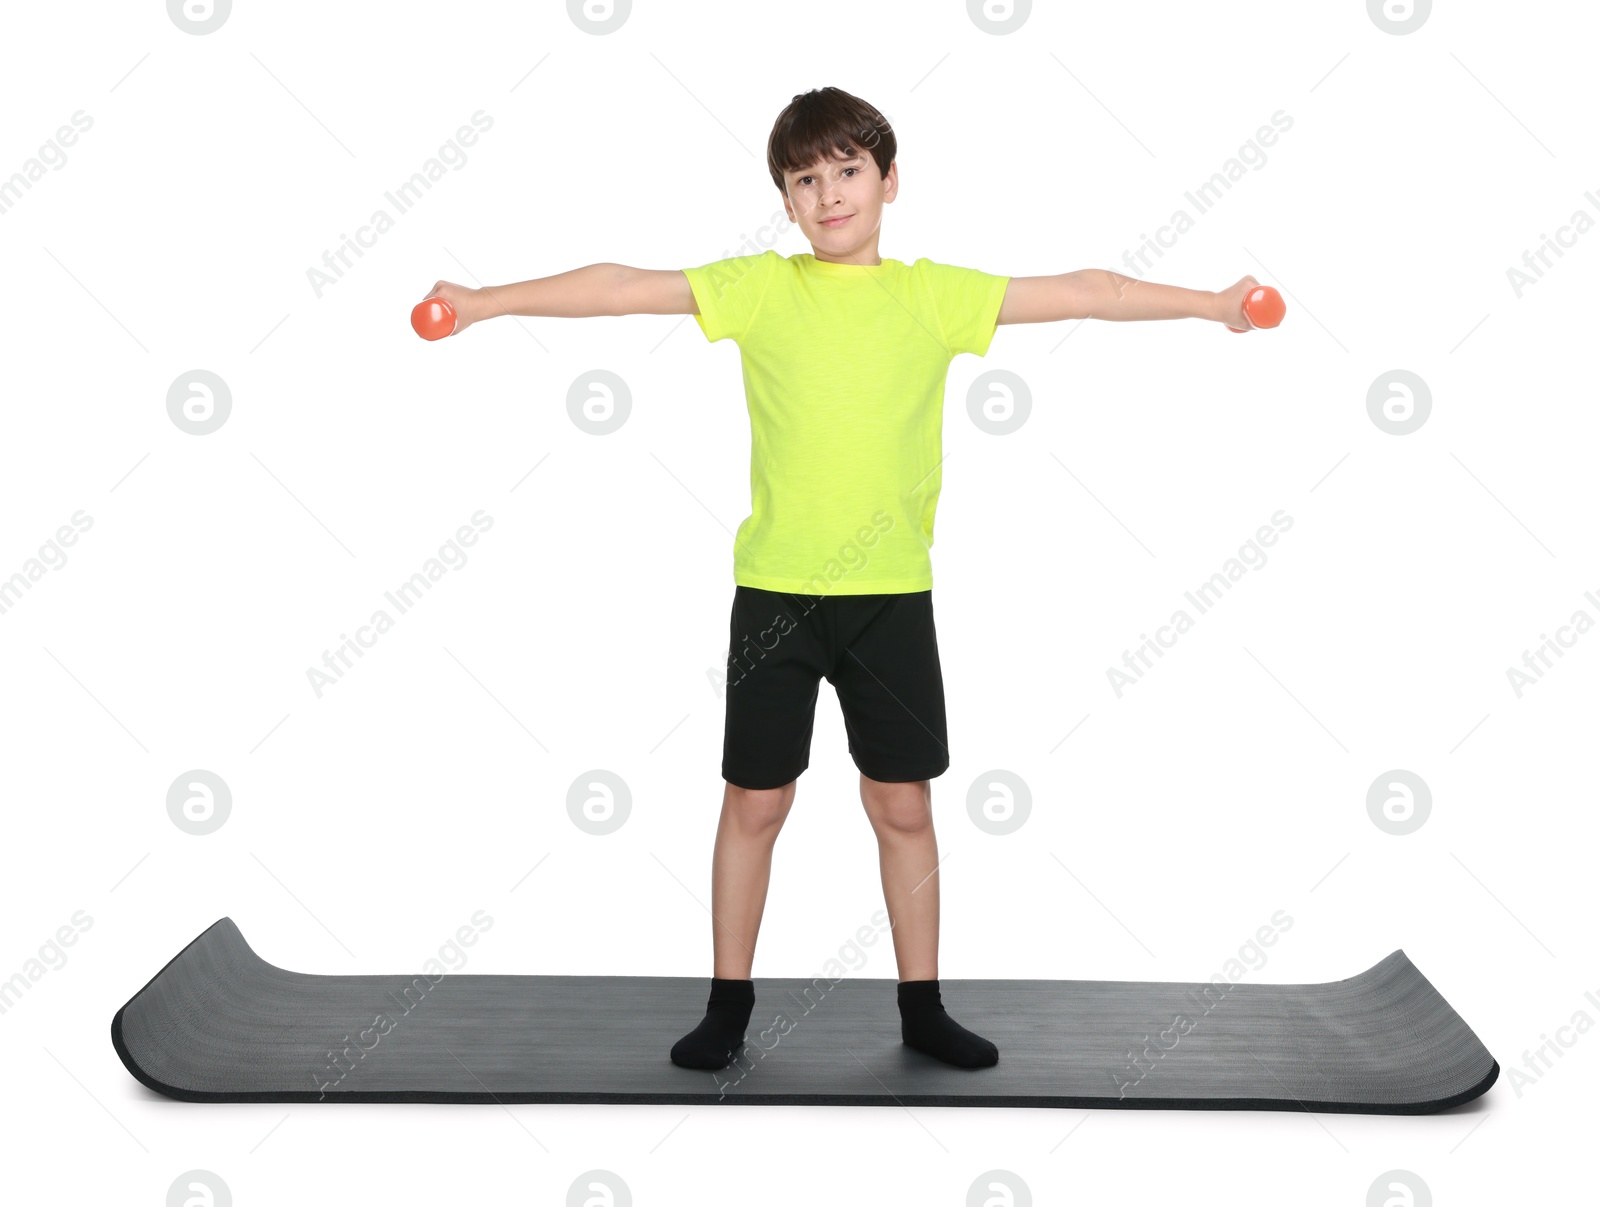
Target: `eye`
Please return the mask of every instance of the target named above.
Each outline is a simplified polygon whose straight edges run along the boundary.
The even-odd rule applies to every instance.
[[[807,182],[811,181],[815,178],[808,174],[798,179],[797,184],[804,186]],[[862,171],[861,167],[851,166],[845,169],[845,172],[856,173]]]

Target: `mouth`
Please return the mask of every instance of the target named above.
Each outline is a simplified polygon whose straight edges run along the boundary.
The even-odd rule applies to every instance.
[[[823,220],[818,224],[829,229],[838,227],[849,221],[854,215],[854,214]]]

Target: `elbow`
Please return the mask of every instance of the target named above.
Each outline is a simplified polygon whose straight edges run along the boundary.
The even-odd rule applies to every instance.
[[[597,290],[597,304],[594,311],[597,316],[615,317],[631,313],[629,292],[634,270],[628,266],[607,262],[593,265],[591,269],[597,276],[600,286]]]
[[[1059,303],[1059,318],[1065,320],[1078,320],[1103,317],[1106,305],[1115,297],[1113,287],[1107,283],[1103,270],[1075,270],[1060,275],[1062,287]]]

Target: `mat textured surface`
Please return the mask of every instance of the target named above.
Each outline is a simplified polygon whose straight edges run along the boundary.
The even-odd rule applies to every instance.
[[[736,1064],[714,1073],[680,1069],[669,1061],[670,1046],[703,1015],[710,978],[476,974],[318,975],[287,971],[259,959],[231,919],[223,917],[188,945],[118,1011],[110,1027],[116,1052],[139,1082],[185,1101],[497,1102],[1274,1109],[1402,1114],[1434,1112],[1476,1098],[1495,1082],[1499,1066],[1465,1022],[1399,949],[1348,980],[1302,985],[1010,979],[941,980],[943,1002],[953,1017],[1000,1047],[999,1065],[974,1071],[949,1067],[901,1044],[894,979],[755,978],[757,997],[745,1048]]]

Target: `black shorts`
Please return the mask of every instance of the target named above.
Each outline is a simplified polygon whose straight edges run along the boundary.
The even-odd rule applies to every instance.
[[[737,584],[731,612],[722,777],[731,784],[750,789],[777,788],[790,782],[807,768],[820,679],[826,677],[837,693],[855,765],[869,778],[893,782],[917,781],[941,775],[949,766],[943,687],[930,592],[824,596],[772,591]]]

